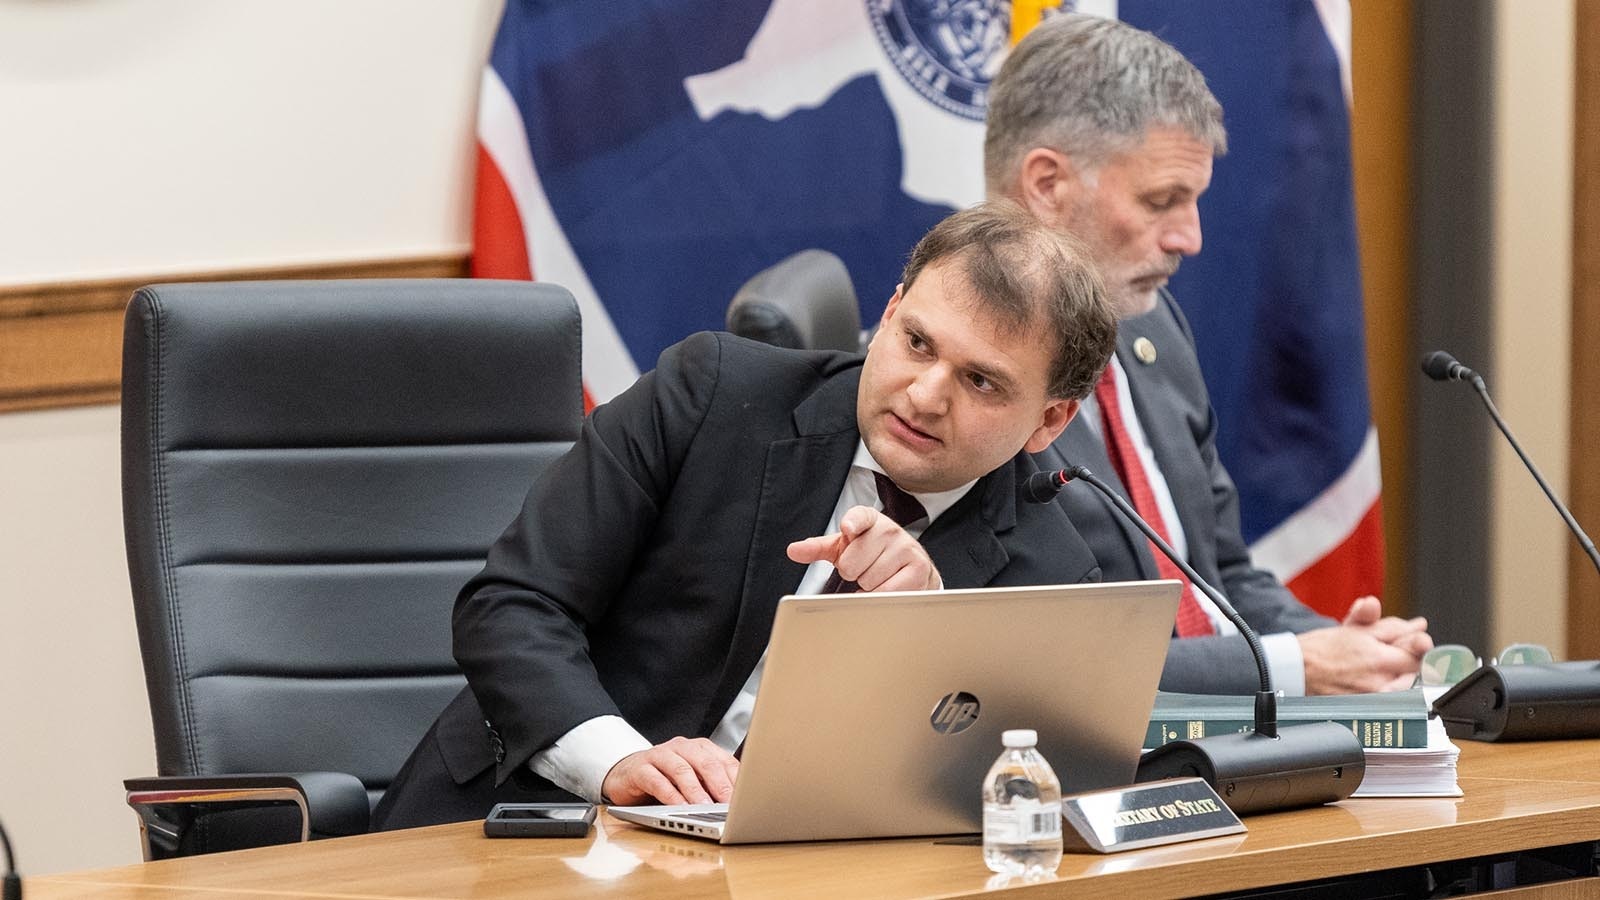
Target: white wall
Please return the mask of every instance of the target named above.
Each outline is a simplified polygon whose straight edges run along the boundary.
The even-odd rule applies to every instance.
[[[138,860],[135,818],[121,801],[121,778],[154,772],[154,749],[123,551],[116,407],[0,415],[0,562],[0,791],[0,812],[25,874]]]
[[[229,0],[80,0],[70,3],[0,2],[0,198],[0,283],[207,267],[399,255],[465,248],[471,191],[460,189],[471,158],[477,81],[500,6],[495,0]]]
[[[1570,375],[1574,49],[1574,0],[1498,3],[1495,21],[1493,323],[1494,371],[1487,373],[1491,393],[1523,445],[1561,498],[1569,497]],[[1485,657],[1516,641],[1544,643],[1561,656],[1566,642],[1567,557],[1573,539],[1512,450],[1495,433],[1490,468],[1492,610],[1489,619],[1492,646],[1477,649]]]
[[[0,285],[246,266],[461,252],[468,247],[476,90],[503,0],[229,0],[81,0],[53,3],[0,1]],[[38,874],[137,861],[135,818],[122,803],[121,778],[154,773],[153,744],[132,617],[121,533],[117,407],[0,415],[0,812],[26,873]]]

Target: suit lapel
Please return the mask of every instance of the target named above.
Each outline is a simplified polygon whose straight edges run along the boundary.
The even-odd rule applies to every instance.
[[[706,733],[720,720],[766,648],[779,599],[797,587],[807,567],[786,558],[788,543],[824,533],[860,440],[854,410],[860,369],[856,368],[830,379],[794,411],[795,437],[769,443],[731,649],[707,712]]]
[[[939,517],[924,533],[920,540],[938,570],[944,586],[948,588],[985,587],[1011,560],[996,533],[1008,531],[1015,526],[1018,489],[1014,467],[1008,464],[980,479],[964,497]]]
[[[1103,437],[1084,421],[1074,420],[1049,450],[1061,449],[1059,457],[1063,466],[1069,463],[1082,465],[1098,476],[1125,499],[1131,496],[1109,457]],[[1088,503],[1098,507],[1115,525],[1137,561],[1141,576],[1147,580],[1159,577],[1146,537],[1129,522],[1107,497],[1088,484],[1070,483],[1064,488],[1073,504]],[[1123,340],[1119,332],[1118,354],[1124,354]],[[1124,368],[1128,365],[1128,356],[1124,355]]]
[[[1169,491],[1188,545],[1192,547],[1213,540],[1201,523],[1185,512],[1210,509],[1209,478],[1197,454],[1193,452],[1194,440],[1186,413],[1175,402],[1183,393],[1175,383],[1173,362],[1181,350],[1182,337],[1172,328],[1161,327],[1172,320],[1166,309],[1159,306],[1156,310],[1126,322],[1119,335],[1119,357],[1128,376],[1127,383],[1138,418]],[[1156,361],[1150,364],[1140,362],[1131,351],[1132,341],[1140,337],[1150,340],[1156,350]]]

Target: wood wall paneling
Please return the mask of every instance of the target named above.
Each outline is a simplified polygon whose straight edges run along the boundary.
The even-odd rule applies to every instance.
[[[1395,614],[1407,614],[1412,607],[1411,580],[1413,501],[1410,466],[1412,409],[1409,381],[1417,377],[1412,350],[1412,154],[1413,4],[1391,0],[1354,0],[1352,7],[1352,150],[1358,234],[1365,303],[1368,368],[1373,417],[1379,434],[1386,560],[1386,609]]]
[[[1600,4],[1581,2],[1576,5],[1575,35],[1573,232],[1570,475],[1571,511],[1579,522],[1595,528],[1600,507],[1600,401],[1600,362],[1594,349],[1600,345],[1600,65]],[[1586,554],[1574,544],[1570,552],[1568,572],[1567,659],[1600,659],[1600,579]]]
[[[0,412],[112,402],[119,400],[123,311],[131,294],[141,286],[156,283],[293,279],[394,278],[455,278],[469,275],[469,257],[465,252],[389,259],[162,274],[98,280],[0,286]]]

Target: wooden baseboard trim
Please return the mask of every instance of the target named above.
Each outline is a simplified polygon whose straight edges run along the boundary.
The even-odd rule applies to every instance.
[[[387,259],[158,274],[106,279],[0,286],[0,412],[53,408],[117,402],[120,396],[122,313],[132,293],[142,286],[159,283],[298,279],[445,278],[467,277],[470,273],[470,255],[461,253]]]

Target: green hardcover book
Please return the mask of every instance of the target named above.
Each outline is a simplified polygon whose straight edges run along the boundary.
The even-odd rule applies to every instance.
[[[1404,691],[1360,694],[1279,698],[1277,719],[1280,727],[1318,721],[1334,721],[1349,726],[1364,748],[1421,748],[1427,745],[1428,706],[1420,688]],[[1169,742],[1253,730],[1254,695],[1210,695],[1157,692],[1143,748],[1153,749]]]

